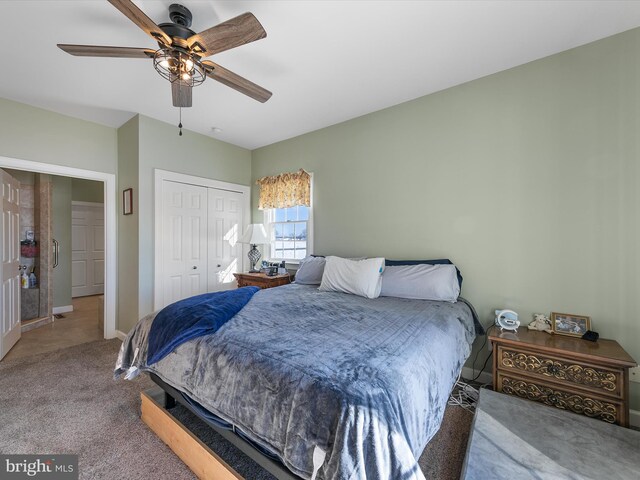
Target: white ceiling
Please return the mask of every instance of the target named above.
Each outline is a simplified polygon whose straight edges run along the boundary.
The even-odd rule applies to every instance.
[[[194,90],[194,107],[182,110],[184,127],[246,148],[253,149],[337,123],[640,26],[640,1],[334,1],[305,0],[301,1],[139,0],[134,2],[157,23],[168,21],[168,4],[183,3],[194,13],[193,30],[200,31],[247,11],[253,12],[268,32],[265,39],[216,55],[212,60],[272,91],[274,96],[264,105],[210,79]],[[173,124],[178,124],[178,109],[172,107],[169,83],[156,73],[150,60],[73,57],[56,48],[57,43],[96,44],[153,48],[155,42],[105,0],[47,1],[1,0],[0,16],[3,20],[3,38],[11,40],[3,50],[0,96],[106,125],[119,127],[137,112]],[[213,133],[212,127],[222,128],[222,133]]]

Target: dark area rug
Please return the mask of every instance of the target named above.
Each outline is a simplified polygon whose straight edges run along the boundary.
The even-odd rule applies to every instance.
[[[120,340],[106,340],[0,363],[0,452],[7,454],[78,454],[81,479],[190,479],[195,477],[161,440],[140,421],[140,391],[154,385],[144,374],[134,381],[114,381],[112,371],[120,344]],[[440,430],[424,451],[419,462],[427,479],[449,480],[459,478],[473,415],[460,407],[448,407]],[[270,480],[274,478],[184,408],[176,407],[171,413],[248,480]]]

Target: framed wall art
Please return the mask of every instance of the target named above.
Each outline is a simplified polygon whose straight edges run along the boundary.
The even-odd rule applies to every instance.
[[[132,196],[133,191],[132,188],[128,188],[123,191],[123,215],[131,215],[133,212],[133,194]]]

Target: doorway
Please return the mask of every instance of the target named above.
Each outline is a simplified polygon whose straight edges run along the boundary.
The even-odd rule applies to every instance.
[[[116,323],[116,287],[117,283],[116,274],[116,213],[117,209],[116,178],[114,174],[100,172],[24,160],[0,156],[0,168],[5,168],[91,180],[103,182],[104,214],[104,305],[102,309],[104,324],[101,334],[102,338],[113,338],[117,336]]]
[[[98,340],[104,337],[104,299],[102,295],[104,286],[104,182],[4,168],[0,172],[3,178],[3,188],[15,202],[15,208],[3,198],[2,211],[14,220],[8,228],[0,224],[3,237],[5,247],[18,252],[19,274],[17,278],[18,289],[3,289],[12,292],[11,298],[5,295],[0,303],[18,307],[17,319],[3,311],[3,316],[13,328],[7,329],[7,323],[3,324],[3,340],[0,357],[7,354],[6,358],[16,358]],[[85,275],[77,265],[88,264],[89,275]],[[16,274],[3,262],[2,270]],[[74,291],[80,281],[85,288]]]

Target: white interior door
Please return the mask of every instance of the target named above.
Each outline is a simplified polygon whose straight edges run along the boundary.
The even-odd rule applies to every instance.
[[[104,204],[91,205],[85,204],[72,204],[72,297],[104,294]]]
[[[242,193],[218,189],[208,188],[208,195],[208,287],[209,291],[216,291],[236,288],[235,278],[232,273],[242,272],[242,244],[238,243],[238,239],[243,233],[243,201],[244,197]]]
[[[162,184],[162,235],[161,242],[164,261],[162,265],[162,298],[159,304],[165,306],[178,300],[207,292],[207,188],[199,186],[164,180]]]
[[[0,276],[2,280],[2,286],[0,294],[0,310],[2,317],[0,325],[0,359],[4,357],[19,339],[21,334],[20,309],[19,249],[19,183],[0,168],[1,217],[0,228],[1,249]]]

